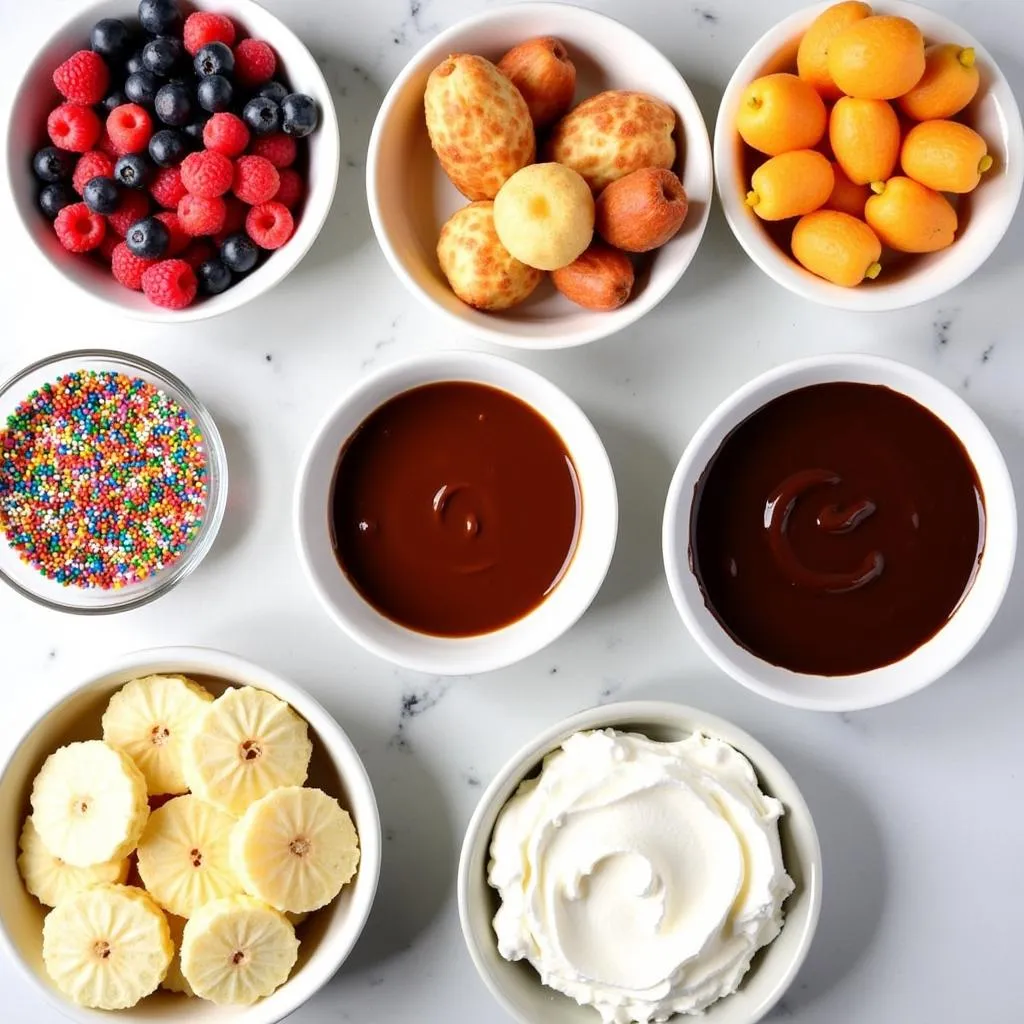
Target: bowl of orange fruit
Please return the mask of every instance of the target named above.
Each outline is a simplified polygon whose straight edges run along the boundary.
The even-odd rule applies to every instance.
[[[768,31],[741,60],[723,96],[713,142],[717,187],[730,228],[751,259],[774,280],[800,296],[837,308],[872,311],[902,308],[933,299],[963,282],[991,255],[1011,223],[1024,183],[1024,130],[1012,89],[986,48],[957,25],[929,8],[897,0],[874,3],[846,0],[803,8]]]

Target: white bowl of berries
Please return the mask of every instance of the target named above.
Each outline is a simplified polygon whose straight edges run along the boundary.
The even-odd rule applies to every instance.
[[[142,0],[134,10],[131,0],[100,0],[82,9],[38,50],[13,101],[7,144],[8,187],[22,222],[42,256],[70,282],[102,302],[136,318],[164,322],[199,320],[235,309],[280,282],[308,251],[327,217],[336,187],[340,154],[336,111],[320,67],[302,42],[279,19],[251,0]]]

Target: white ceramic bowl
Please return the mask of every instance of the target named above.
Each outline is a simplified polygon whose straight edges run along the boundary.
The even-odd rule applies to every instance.
[[[795,12],[764,34],[750,49],[736,69],[723,95],[715,129],[714,158],[718,193],[732,231],[751,259],[770,277],[794,293],[827,306],[851,310],[876,311],[903,308],[932,299],[954,288],[977,270],[993,252],[1010,225],[1019,200],[1024,179],[1024,130],[1012,89],[989,52],[963,29],[933,9],[899,0],[879,0],[872,5],[876,14],[893,14],[909,18],[919,26],[927,42],[954,42],[976,50],[981,79],[980,92],[966,112],[966,120],[985,137],[996,163],[975,192],[962,205],[956,242],[944,251],[912,258],[887,271],[883,257],[883,272],[879,279],[853,288],[840,287],[807,272],[770,238],[763,224],[744,202],[750,184],[745,171],[744,147],[734,125],[743,89],[760,75],[793,70],[800,37],[815,18],[832,4],[829,0]]]
[[[679,704],[663,702],[627,702],[589,709],[552,726],[513,756],[487,787],[467,828],[460,860],[457,888],[460,917],[465,942],[479,974],[498,1002],[521,1024],[598,1024],[598,1013],[542,985],[539,976],[527,962],[509,963],[500,956],[492,923],[500,901],[487,882],[491,836],[498,815],[523,780],[535,774],[545,756],[559,747],[574,732],[607,728],[640,733],[658,741],[677,741],[698,730],[727,742],[750,760],[766,793],[782,801],[786,811],[779,825],[785,865],[797,888],[784,905],[785,921],[781,934],[756,957],[738,992],[711,1005],[699,1018],[676,1016],[672,1021],[699,1019],[710,1024],[754,1024],[765,1016],[784,994],[806,958],[817,926],[822,896],[822,868],[820,847],[811,814],[797,786],[782,764],[754,738],[725,720]]]
[[[359,383],[328,415],[314,435],[301,464],[296,490],[295,527],[300,553],[308,577],[326,610],[349,636],[371,652],[395,664],[431,674],[450,675],[474,674],[506,666],[537,652],[569,629],[589,606],[603,582],[613,554],[617,530],[617,495],[612,468],[599,435],[579,407],[563,392],[540,375],[506,359],[488,354],[448,351],[394,363]],[[511,393],[540,413],[560,436],[575,463],[582,497],[582,516],[575,553],[561,581],[536,609],[505,628],[475,637],[445,638],[414,632],[391,621],[366,602],[340,568],[332,548],[328,524],[330,494],[340,451],[349,437],[374,410],[394,396],[414,387],[440,381],[470,381],[490,385]]]
[[[340,149],[337,117],[331,93],[318,64],[303,42],[276,16],[252,0],[193,0],[181,4],[183,11],[206,10],[229,15],[247,35],[267,40],[277,53],[283,73],[294,90],[311,95],[319,105],[321,117],[318,129],[308,138],[307,191],[292,238],[251,273],[218,296],[199,296],[193,304],[180,311],[155,306],[140,293],[122,287],[106,268],[87,256],[69,254],[60,246],[49,220],[39,211],[36,200],[39,185],[32,173],[30,161],[35,150],[49,143],[46,133],[46,115],[62,101],[50,78],[55,67],[77,49],[88,48],[89,31],[94,23],[104,17],[134,18],[137,5],[131,0],[99,0],[82,7],[41,46],[25,73],[12,103],[6,150],[7,189],[36,253],[65,280],[111,309],[140,320],[167,323],[194,321],[213,317],[239,307],[274,287],[296,266],[314,242],[331,208],[338,176]]]
[[[89,678],[59,699],[28,729],[0,774],[0,833],[6,837],[7,855],[0,859],[0,949],[8,960],[16,964],[32,986],[66,1018],[85,1024],[116,1020],[125,1024],[147,1024],[154,1021],[195,1024],[276,1024],[302,1005],[333,976],[352,950],[368,918],[375,895],[381,863],[381,836],[379,816],[371,782],[351,740],[321,705],[294,684],[233,655],[210,649],[181,647],[140,651],[120,658],[105,671]],[[47,756],[64,742],[101,737],[100,719],[110,695],[129,679],[160,672],[181,672],[197,680],[217,695],[228,685],[246,685],[269,691],[290,704],[309,724],[314,747],[308,782],[337,797],[352,816],[360,837],[361,857],[357,875],[332,904],[314,914],[302,925],[299,960],[289,980],[270,996],[247,1008],[229,1008],[160,991],[132,1008],[115,1014],[73,1006],[49,981],[41,960],[43,907],[25,891],[16,867],[15,852],[34,776]]]
[[[381,248],[398,277],[421,302],[443,315],[455,329],[495,343],[533,349],[567,348],[611,335],[642,317],[668,294],[693,259],[706,225],[713,188],[710,145],[704,121],[692,93],[674,66],[648,41],[604,14],[560,3],[519,3],[478,13],[437,35],[408,62],[385,96],[370,136],[367,165],[367,195],[372,224]],[[639,267],[633,297],[615,312],[590,312],[567,301],[546,280],[524,304],[502,313],[481,312],[461,302],[452,292],[438,265],[435,249],[442,226],[453,213],[468,202],[450,183],[432,152],[424,121],[423,94],[432,68],[454,52],[472,52],[496,61],[512,46],[537,35],[553,35],[563,40],[578,70],[576,102],[605,89],[635,89],[663,98],[676,112],[680,157],[675,169],[682,179],[691,205],[682,232]]]
[[[882,705],[918,691],[947,673],[970,651],[988,628],[1004,597],[1013,570],[1017,533],[1016,505],[1011,478],[1001,452],[981,419],[959,396],[927,374],[892,360],[862,354],[813,357],[789,363],[759,376],[729,396],[705,420],[685,450],[670,485],[663,522],[663,554],[670,590],[678,611],[694,639],[720,668],[751,690],[778,702],[801,708],[826,711],[849,711]],[[975,467],[985,500],[985,549],[974,582],[951,618],[936,635],[900,661],[868,672],[828,677],[793,672],[762,660],[735,642],[709,610],[689,564],[689,537],[695,487],[706,466],[730,432],[769,401],[800,387],[839,381],[883,385],[913,399],[943,421],[960,440]]]

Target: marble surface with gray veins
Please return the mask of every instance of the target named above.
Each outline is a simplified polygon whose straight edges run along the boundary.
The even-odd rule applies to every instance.
[[[380,893],[364,937],[334,980],[291,1019],[297,1024],[504,1024],[508,1020],[479,981],[461,941],[453,890],[462,830],[487,780],[518,747],[558,718],[596,703],[629,698],[671,698],[728,717],[763,740],[794,773],[816,817],[824,853],[825,896],[820,928],[806,966],[770,1019],[798,1024],[1019,1024],[1024,1018],[1020,960],[1024,900],[1018,880],[1024,857],[1021,756],[1024,573],[1018,572],[999,618],[971,656],[945,679],[919,695],[887,708],[842,716],[786,710],[749,693],[717,672],[689,638],[673,609],[660,565],[660,519],[669,478],[687,440],[713,405],[754,374],[794,357],[833,350],[889,354],[934,374],[971,401],[1002,445],[1019,490],[1024,493],[1023,213],[980,274],[936,302],[884,315],[836,313],[800,300],[774,285],[741,253],[716,206],[698,256],[675,291],[641,323],[615,337],[574,351],[516,356],[569,390],[593,419],[609,449],[621,494],[621,536],[608,580],[590,611],[566,637],[517,667],[474,679],[434,679],[394,670],[350,643],[328,620],[302,577],[292,538],[290,503],[296,463],[311,431],[342,390],[379,365],[413,353],[476,344],[418,306],[391,273],[372,236],[364,192],[365,148],[377,108],[389,83],[421,44],[448,25],[489,5],[469,0],[264,0],[313,46],[329,76],[341,120],[343,163],[337,200],[324,232],[297,271],[271,293],[224,318],[168,329],[107,317],[58,282],[34,256],[13,267],[11,254],[24,244],[4,203],[0,377],[45,354],[80,345],[122,346],[166,365],[206,399],[224,434],[233,475],[227,518],[215,549],[195,576],[156,604],[132,613],[91,621],[45,612],[0,589],[4,708],[0,720],[0,756],[5,756],[39,710],[90,669],[123,650],[166,644],[204,644],[232,650],[293,678],[323,702],[355,740],[376,785],[386,835]],[[712,126],[720,95],[736,63],[759,34],[798,6],[796,0],[587,0],[655,41],[684,73]],[[934,2],[929,3],[989,45],[1020,97],[1024,94],[1024,1]],[[0,94],[9,98],[27,54],[78,5],[74,0],[6,1],[0,53]],[[5,961],[0,976],[8,1016],[22,1024],[57,1024],[60,1019]]]

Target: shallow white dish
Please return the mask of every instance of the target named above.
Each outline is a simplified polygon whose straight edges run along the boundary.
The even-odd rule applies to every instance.
[[[449,675],[473,674],[507,666],[540,650],[571,627],[595,598],[610,564],[617,534],[618,506],[613,470],[599,435],[581,410],[564,392],[538,374],[504,358],[480,353],[449,351],[410,359],[389,366],[364,380],[332,409],[315,433],[300,467],[295,498],[295,532],[305,572],[325,609],[349,636],[369,651],[400,666],[432,674]],[[507,391],[537,410],[559,434],[575,464],[582,498],[582,516],[575,552],[561,581],[536,609],[505,628],[475,637],[445,638],[414,632],[384,617],[362,597],[337,563],[329,531],[329,503],[338,457],[347,439],[374,410],[394,396],[415,387],[440,381],[474,381]]]
[[[807,956],[818,921],[822,896],[822,868],[820,846],[811,814],[794,780],[776,758],[753,737],[723,719],[682,705],[664,702],[627,702],[593,708],[557,723],[521,749],[500,770],[483,793],[467,829],[461,853],[457,887],[460,917],[464,939],[480,976],[505,1011],[522,1024],[599,1024],[598,1012],[542,985],[539,976],[527,962],[508,962],[499,954],[492,921],[500,901],[487,880],[491,836],[499,813],[524,779],[534,774],[545,757],[575,732],[608,728],[643,734],[654,740],[676,741],[698,730],[725,741],[751,760],[764,791],[783,802],[786,811],[779,824],[785,867],[797,886],[784,905],[785,923],[779,936],[757,955],[738,992],[715,1003],[700,1017],[676,1016],[672,1021],[703,1020],[711,1024],[753,1024],[763,1018],[784,994]]]
[[[880,279],[850,289],[835,285],[806,271],[770,238],[762,222],[744,201],[750,185],[745,173],[744,146],[735,128],[736,114],[744,88],[760,75],[795,70],[796,51],[803,32],[835,0],[828,0],[795,12],[764,34],[750,49],[735,70],[722,97],[715,130],[714,157],[717,189],[729,226],[748,255],[771,278],[795,294],[827,306],[851,310],[878,311],[904,308],[935,298],[962,283],[982,265],[998,245],[1013,219],[1024,181],[1024,130],[1013,90],[985,47],[952,21],[932,9],[899,0],[880,0],[871,4],[875,13],[898,15],[916,22],[927,42],[953,42],[975,49],[981,77],[980,92],[964,114],[967,122],[985,137],[996,163],[961,208],[961,221],[954,244],[941,252],[914,257],[888,274],[884,263]]]
[[[414,56],[391,85],[379,110],[369,142],[366,183],[371,220],[379,243],[394,272],[416,298],[445,317],[455,329],[495,343],[535,349],[567,348],[611,335],[642,317],[668,294],[694,257],[707,221],[714,187],[709,136],[695,99],[679,72],[650,42],[603,14],[560,3],[519,3],[478,13],[439,34]],[[537,35],[554,35],[564,42],[577,68],[576,102],[606,89],[632,89],[647,92],[667,102],[676,111],[679,158],[676,167],[688,194],[690,209],[681,232],[651,258],[638,277],[633,295],[620,309],[610,312],[591,312],[568,302],[545,280],[525,303],[503,313],[481,312],[463,303],[452,292],[438,265],[435,251],[441,228],[449,217],[468,202],[447,179],[431,148],[424,119],[423,94],[432,69],[452,53],[471,52],[496,61],[511,47]]]
[[[32,173],[31,158],[36,149],[50,143],[46,135],[46,116],[62,100],[50,80],[54,68],[76,50],[88,48],[89,31],[94,23],[104,17],[135,18],[137,5],[130,0],[99,0],[82,8],[39,47],[13,99],[6,146],[7,188],[35,253],[65,281],[110,308],[137,319],[167,324],[207,319],[237,308],[275,287],[300,261],[318,236],[333,202],[340,161],[340,146],[337,117],[330,90],[317,62],[301,40],[279,18],[252,0],[192,0],[181,5],[184,11],[201,10],[227,14],[246,35],[267,40],[278,55],[280,68],[293,90],[313,96],[320,108],[320,125],[308,139],[307,191],[292,238],[257,268],[218,296],[200,296],[184,310],[171,310],[153,305],[144,295],[121,286],[106,268],[85,255],[70,254],[62,248],[48,219],[40,211],[35,200],[39,186]]]
[[[141,651],[121,657],[102,673],[93,675],[59,699],[27,731],[0,774],[0,834],[5,836],[9,854],[0,860],[0,948],[6,958],[17,965],[34,989],[67,1018],[85,1024],[114,1020],[128,1024],[231,1021],[240,1024],[276,1024],[302,1005],[331,978],[352,950],[368,918],[375,897],[381,862],[381,827],[372,785],[352,741],[322,706],[298,686],[236,656],[213,649],[181,647]],[[41,961],[42,925],[45,909],[26,892],[19,875],[14,855],[34,776],[47,756],[61,744],[76,740],[101,738],[100,719],[110,695],[128,680],[153,673],[184,673],[218,694],[228,685],[257,687],[284,699],[308,722],[314,747],[308,782],[337,797],[352,816],[359,834],[361,855],[357,874],[332,904],[310,916],[301,927],[299,960],[289,980],[270,996],[249,1007],[225,1007],[164,992],[149,997],[132,1009],[113,1013],[82,1008],[69,1003],[48,979]]]
[[[885,704],[918,691],[941,677],[966,656],[988,628],[1004,597],[1013,569],[1017,537],[1017,514],[1012,482],[1001,452],[981,419],[960,397],[928,374],[891,360],[864,354],[815,357],[791,362],[759,376],[729,396],[706,419],[688,445],[671,481],[663,522],[663,554],[670,590],[678,611],[688,630],[709,657],[725,672],[750,689],[780,703],[811,710],[850,711]],[[985,547],[975,579],[955,613],[936,635],[900,661],[868,672],[829,677],[793,672],[762,660],[735,642],[707,607],[696,578],[689,566],[689,535],[695,487],[706,466],[730,431],[769,401],[798,388],[836,380],[882,385],[904,394],[932,412],[959,438],[975,467],[985,500]]]

